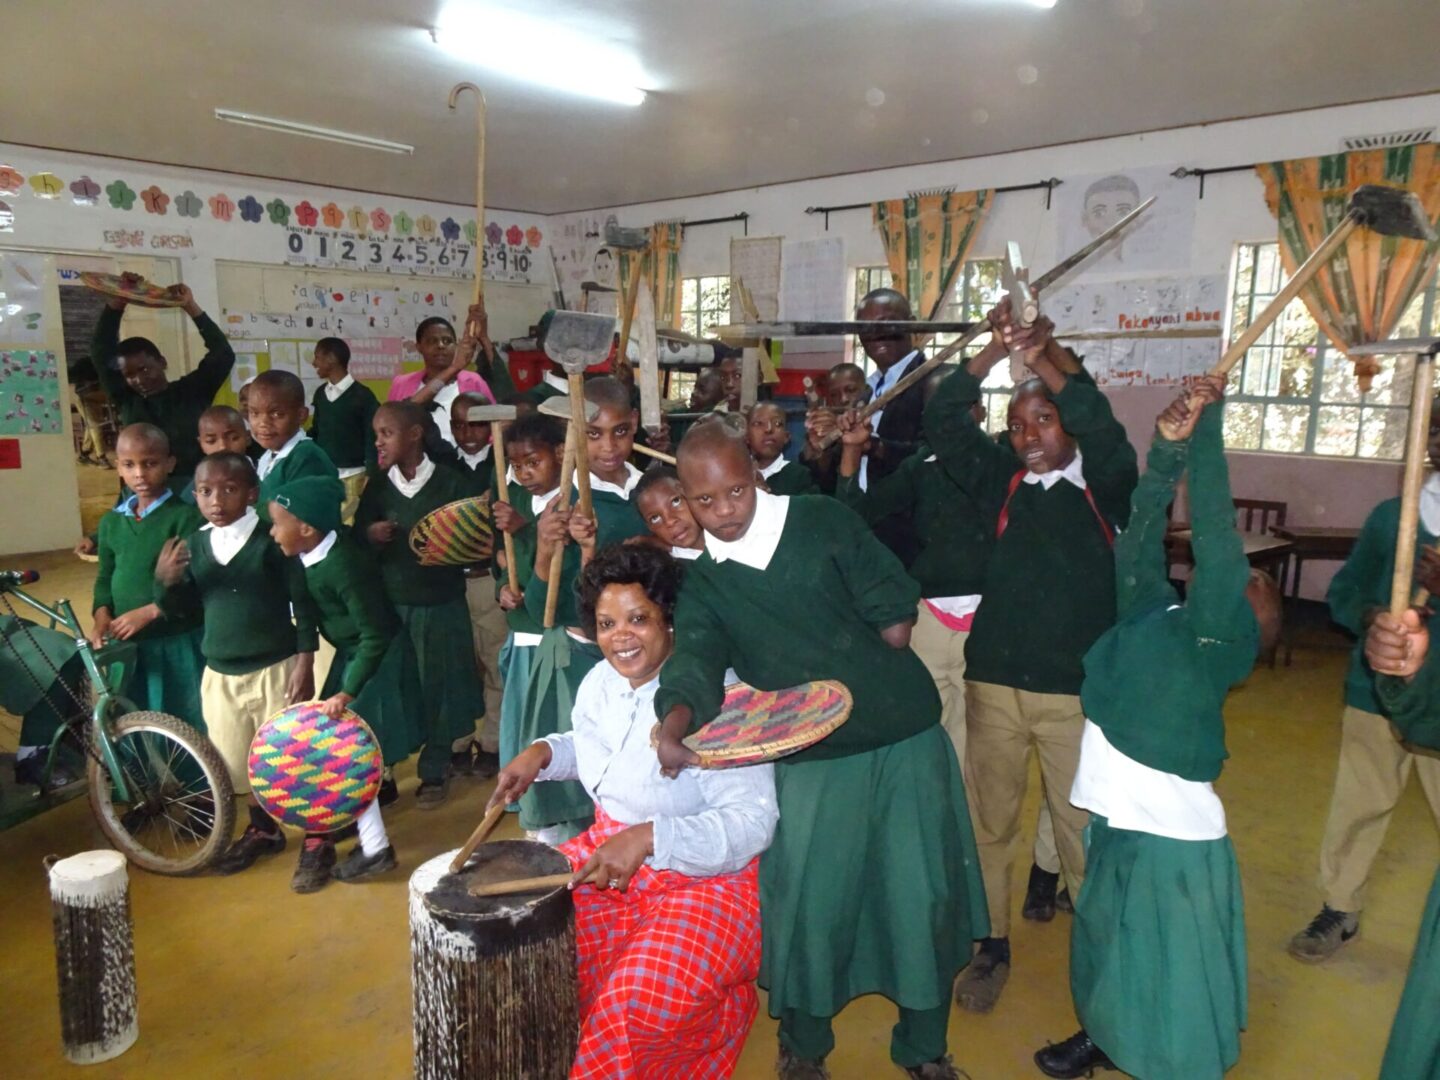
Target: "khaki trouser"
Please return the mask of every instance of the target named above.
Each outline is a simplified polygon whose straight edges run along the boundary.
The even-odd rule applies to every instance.
[[[941,722],[954,747],[963,771],[966,757],[966,718],[965,647],[970,632],[951,630],[939,621],[923,601],[918,606],[916,623],[911,636],[911,647],[924,664],[936,686],[942,702]],[[1053,826],[1046,799],[1039,806],[1034,854],[1034,862],[1047,872],[1058,873],[1061,865],[1055,843]],[[1068,798],[1068,791],[1061,793]]]
[[[345,495],[341,510],[342,522],[346,525],[353,525],[354,519],[360,499],[367,485],[368,475],[365,471],[348,475],[342,479]]]
[[[503,692],[503,680],[499,665],[499,653],[508,633],[507,621],[495,595],[494,579],[489,576],[466,577],[466,599],[471,621],[477,667],[482,674],[485,700],[485,717],[476,721],[476,736],[482,749],[489,753],[497,753],[499,745],[499,722]]]
[[[239,675],[228,675],[216,672],[207,666],[203,671],[200,689],[202,713],[209,738],[227,767],[235,794],[241,795],[249,793],[248,760],[250,746],[257,731],[272,715],[286,707],[286,688],[296,663],[295,656],[253,672]]]
[[[1071,897],[1078,897],[1084,874],[1083,831],[1089,816],[1068,801],[1078,764],[1084,717],[1079,696],[1034,693],[988,683],[972,682],[968,685],[965,778],[990,913],[992,937],[1006,937],[1009,932],[1013,869],[1031,751],[1038,753],[1045,797],[1053,821],[1055,845]]]
[[[1342,717],[1339,762],[1325,832],[1321,844],[1319,884],[1331,909],[1358,913],[1362,908],[1364,889],[1372,865],[1385,836],[1391,814],[1404,791],[1413,766],[1435,818],[1440,825],[1440,758],[1410,753],[1397,739],[1387,718],[1346,705]]]

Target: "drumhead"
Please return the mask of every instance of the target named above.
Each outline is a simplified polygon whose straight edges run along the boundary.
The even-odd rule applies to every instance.
[[[568,893],[564,887],[498,896],[477,897],[469,894],[469,887],[476,885],[566,873],[571,869],[569,860],[555,848],[537,841],[509,839],[483,843],[458,874],[448,873],[448,867],[456,851],[426,864],[439,863],[443,871],[422,889],[426,905],[434,914],[475,921],[522,918],[557,893]]]

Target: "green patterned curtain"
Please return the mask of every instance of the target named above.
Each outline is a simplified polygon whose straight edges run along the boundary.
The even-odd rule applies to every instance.
[[[916,319],[928,319],[937,307],[943,287],[954,280],[955,271],[970,250],[992,202],[992,191],[986,188],[978,191],[913,194],[905,198],[878,202],[872,205],[873,221],[882,238],[894,288],[907,295]]]
[[[1277,219],[1280,255],[1287,274],[1291,274],[1345,217],[1350,192],[1364,183],[1399,187],[1416,194],[1433,226],[1440,226],[1440,145],[1430,144],[1345,153],[1257,165],[1268,206]],[[1337,254],[1299,295],[1327,337],[1340,348],[1388,338],[1413,298],[1432,277],[1440,254],[1440,243],[1385,236],[1361,228],[1354,231]],[[1375,357],[1353,357],[1362,391],[1380,367]]]

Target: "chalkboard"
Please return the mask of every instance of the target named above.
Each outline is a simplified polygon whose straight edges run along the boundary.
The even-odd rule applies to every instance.
[[[72,384],[97,382],[90,354],[91,343],[100,314],[109,298],[80,284],[68,284],[61,282],[59,294],[66,366]]]

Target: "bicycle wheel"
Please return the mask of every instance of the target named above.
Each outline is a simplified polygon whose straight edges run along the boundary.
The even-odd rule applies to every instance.
[[[131,712],[116,719],[110,737],[131,794],[130,802],[119,800],[108,771],[96,753],[87,758],[90,803],[101,828],[118,849],[143,869],[167,875],[190,875],[206,868],[230,843],[234,820],[233,788],[226,768],[212,744],[184,721],[160,712]]]

